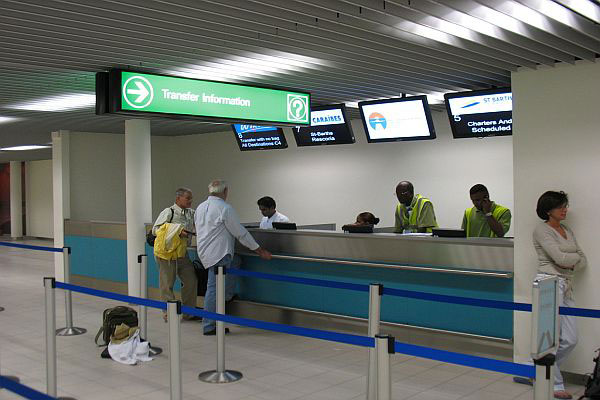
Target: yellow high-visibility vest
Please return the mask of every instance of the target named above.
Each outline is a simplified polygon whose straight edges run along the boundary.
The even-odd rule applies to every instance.
[[[416,232],[418,231],[417,218],[420,214],[425,204],[432,202],[428,199],[419,194],[416,195],[416,202],[412,212],[407,218],[406,214],[407,214],[405,205],[401,203],[398,204],[396,212],[402,217],[402,224],[405,229],[410,229]],[[432,232],[432,227],[428,227],[425,231],[429,233]]]
[[[476,212],[476,207],[474,206],[470,208],[465,210],[466,226],[466,233],[467,237],[471,237],[470,236],[471,216],[473,212]],[[492,211],[492,215],[498,222],[500,217],[506,210],[507,212],[508,208],[496,204],[494,210]],[[495,238],[498,236],[490,229],[490,238]]]

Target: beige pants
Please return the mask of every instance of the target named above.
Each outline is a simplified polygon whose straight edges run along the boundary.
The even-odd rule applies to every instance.
[[[155,257],[159,268],[159,283],[161,299],[163,301],[176,300],[173,290],[176,276],[180,278],[182,285],[181,295],[183,305],[191,307],[196,307],[197,293],[197,278],[192,264],[187,254],[185,256],[176,260],[165,260]]]

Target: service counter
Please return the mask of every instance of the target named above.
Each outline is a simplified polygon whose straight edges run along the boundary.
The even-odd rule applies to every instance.
[[[389,233],[355,234],[318,230],[281,231],[250,229],[251,233],[260,244],[276,255],[272,261],[265,261],[238,245],[244,269],[277,274],[355,283],[381,283],[386,287],[433,293],[509,301],[513,301],[513,242],[509,239],[475,239],[408,236]],[[513,320],[512,311],[457,305],[385,295],[382,300],[381,320],[394,324],[414,326],[427,330],[439,332],[451,331],[473,337],[494,338],[509,342],[513,336]],[[248,304],[260,304],[273,308],[289,310],[309,310],[313,315],[342,316],[356,320],[367,317],[368,293],[252,278],[240,278],[239,291],[241,299]],[[72,273],[81,277],[93,278],[93,282],[110,282],[123,284],[127,282],[126,224],[119,222],[87,221],[65,221],[65,244],[73,248],[71,260]],[[158,274],[151,248],[145,245],[148,256],[148,286],[158,288]],[[196,258],[195,249],[189,248],[191,258]]]
[[[238,252],[244,255],[243,268],[261,272],[355,283],[380,283],[387,287],[432,293],[509,301],[513,301],[513,241],[509,239],[466,238],[443,238],[413,235],[399,235],[391,233],[355,234],[312,230],[292,231],[281,231],[250,229],[257,242],[276,255],[272,261],[264,261],[240,247]],[[381,320],[393,323],[501,339],[513,339],[513,319],[511,311],[442,303],[385,295],[382,301]],[[297,309],[306,309],[325,314],[336,314],[361,318],[367,318],[368,293],[243,277],[240,284],[240,295],[243,300]]]

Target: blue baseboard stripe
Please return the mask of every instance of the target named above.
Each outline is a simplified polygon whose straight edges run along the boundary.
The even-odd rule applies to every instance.
[[[527,377],[531,378],[535,377],[535,367],[531,365],[527,365],[498,360],[441,350],[404,343],[395,342],[395,352],[400,353],[453,364],[503,373],[513,375]]]
[[[60,248],[56,248],[43,246],[29,245],[15,243],[5,242],[0,242],[0,246],[1,246],[26,249],[53,252],[57,252],[62,253],[64,249]]]
[[[56,398],[43,393],[24,385],[4,377],[0,375],[0,387],[10,391],[18,395],[27,399],[34,400],[56,400]]]

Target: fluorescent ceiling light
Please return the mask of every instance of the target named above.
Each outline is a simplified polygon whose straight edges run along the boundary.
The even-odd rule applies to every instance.
[[[8,106],[6,108],[33,111],[42,111],[55,112],[72,110],[93,107],[95,104],[95,94],[91,93],[73,93],[37,99]]]
[[[16,146],[10,147],[0,148],[0,150],[5,151],[17,151],[36,150],[49,148],[52,146],[40,145],[24,145],[22,146]]]
[[[12,117],[10,117],[0,116],[0,124],[5,123],[7,123],[16,122],[20,120],[20,118]]]
[[[226,58],[214,58],[194,64],[189,64],[174,70],[177,75],[198,79],[204,79],[222,81],[226,82],[231,81],[250,80],[254,78],[260,78],[276,76],[282,74],[304,72],[304,70],[318,70],[323,66],[331,65],[328,61],[310,57],[302,56],[296,54],[280,52],[278,56],[253,53],[246,53],[242,56],[237,56],[233,55]]]

